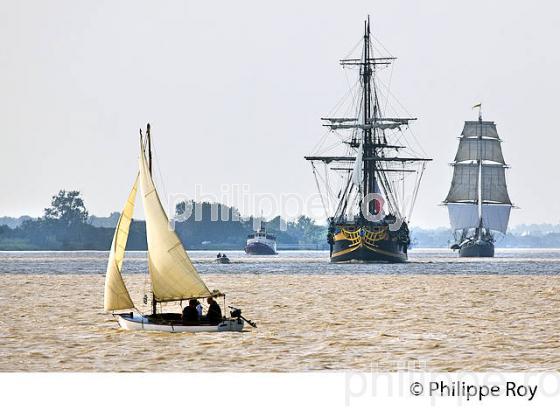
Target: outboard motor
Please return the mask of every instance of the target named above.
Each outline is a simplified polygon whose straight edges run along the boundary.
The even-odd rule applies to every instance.
[[[241,309],[233,307],[234,306],[229,306],[227,307],[231,309],[230,312],[230,317],[240,319],[244,321],[254,328],[258,327],[257,326],[253,321],[249,320],[242,316],[242,312]]]

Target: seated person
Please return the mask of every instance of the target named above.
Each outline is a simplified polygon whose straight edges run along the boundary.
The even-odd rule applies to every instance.
[[[209,305],[207,312],[206,319],[212,324],[217,324],[221,322],[223,318],[220,306],[218,304],[212,297],[208,297],[207,302]]]
[[[188,306],[187,306],[183,309],[182,316],[182,322],[185,323],[198,323],[199,319],[198,310],[197,312],[196,305],[196,300],[192,298],[189,302]]]

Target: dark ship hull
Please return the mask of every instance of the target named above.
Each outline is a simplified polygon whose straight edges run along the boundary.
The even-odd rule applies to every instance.
[[[252,243],[248,244],[245,248],[245,252],[250,255],[275,255],[277,254],[274,249],[267,245],[263,243],[261,243],[255,242],[257,243]]]
[[[395,232],[391,232],[386,225],[375,226],[347,225],[335,225],[331,228],[333,232],[329,234],[329,242],[331,246],[331,252],[330,259],[332,263],[355,262],[403,263],[407,261],[407,251],[410,241],[408,235],[408,230],[405,226]]]
[[[466,242],[462,244],[459,249],[459,257],[494,257],[495,248],[493,242],[487,240],[481,239],[479,240],[471,239]]]

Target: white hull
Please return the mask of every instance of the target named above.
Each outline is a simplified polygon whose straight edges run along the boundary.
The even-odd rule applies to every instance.
[[[226,319],[217,325],[204,324],[198,325],[167,324],[150,322],[148,318],[142,315],[133,313],[132,315],[128,314],[115,314],[114,316],[116,317],[121,328],[128,330],[134,330],[151,331],[177,333],[182,332],[205,332],[242,331],[244,323],[241,319]]]

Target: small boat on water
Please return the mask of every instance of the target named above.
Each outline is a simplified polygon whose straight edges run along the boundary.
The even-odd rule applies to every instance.
[[[242,316],[240,310],[230,306],[230,316],[211,321],[203,319],[186,322],[180,313],[161,313],[161,306],[165,303],[208,298],[223,298],[223,308],[226,308],[225,295],[218,290],[210,291],[192,263],[178,236],[170,226],[167,216],[162,205],[151,174],[152,162],[150,127],[148,123],[145,139],[141,134],[141,147],[138,173],[116,227],[111,247],[105,280],[104,305],[105,312],[111,312],[123,329],[168,332],[205,332],[242,331],[245,322],[256,328],[256,325]],[[141,314],[133,303],[122,276],[122,268],[131,221],[133,216],[138,185],[140,189],[145,216],[148,251],[148,266],[152,296],[152,314]],[[145,304],[148,298],[145,294]]]
[[[260,229],[249,235],[246,242],[245,252],[250,255],[277,255],[276,246],[276,236],[267,233],[266,228],[265,222],[261,219],[260,225]]]
[[[228,264],[231,262],[229,258],[224,254],[218,254],[215,261],[219,264]]]

